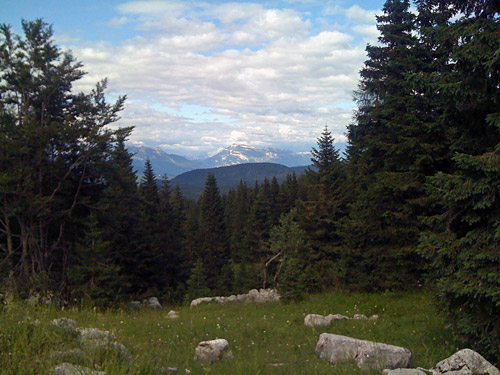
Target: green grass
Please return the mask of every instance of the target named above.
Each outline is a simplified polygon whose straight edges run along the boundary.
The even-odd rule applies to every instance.
[[[185,374],[187,369],[193,374],[378,374],[382,371],[361,371],[352,363],[333,365],[317,357],[314,352],[320,333],[328,332],[405,347],[412,351],[414,366],[429,368],[456,351],[450,332],[445,329],[446,322],[433,305],[430,295],[424,291],[406,293],[350,294],[338,292],[311,296],[307,301],[295,304],[214,304],[198,306],[194,308],[165,306],[161,311],[144,310],[132,312],[122,310],[96,311],[88,308],[63,310],[44,307],[29,307],[20,302],[9,302],[0,312],[0,373],[6,375],[50,374],[55,365],[65,361],[90,367],[96,366],[109,375],[128,374],[161,374],[161,368],[174,367],[179,369],[179,374]],[[72,318],[81,327],[94,327],[112,332],[132,353],[132,362],[120,360],[115,353],[93,353],[71,359],[54,356],[54,352],[66,352],[79,347],[78,338],[50,325],[50,320],[61,317]],[[199,341],[223,338],[228,340],[235,359],[204,365],[194,360],[194,350]],[[303,322],[305,315],[311,313],[323,314],[338,313],[350,316],[356,313],[368,315],[377,314],[381,317],[376,321],[336,321],[330,327],[318,329],[306,327]],[[166,317],[170,307],[180,312],[179,320],[170,320]],[[286,365],[278,367],[270,365],[278,362]]]

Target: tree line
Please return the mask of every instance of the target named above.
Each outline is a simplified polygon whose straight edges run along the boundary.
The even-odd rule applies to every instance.
[[[72,94],[71,84],[84,75],[81,64],[53,43],[51,27],[42,21],[23,22],[24,36],[17,36],[5,25],[1,27],[0,64],[0,276],[3,287],[22,296],[50,290],[66,299],[105,304],[154,293],[176,302],[204,295],[241,293],[256,287],[277,287],[285,300],[298,300],[308,293],[336,287],[360,292],[412,288],[429,285],[450,317],[459,335],[491,358],[500,355],[497,332],[500,327],[500,26],[498,1],[428,0],[387,0],[378,19],[379,43],[369,46],[355,97],[358,108],[347,130],[348,147],[341,156],[327,127],[312,150],[312,166],[304,176],[291,175],[280,185],[275,178],[250,187],[244,183],[222,196],[212,174],[199,201],[186,200],[178,188],[171,187],[168,178],[156,176],[148,161],[139,183],[125,144],[132,128],[112,130],[107,126],[117,121],[125,97],[109,105],[104,96],[106,81],[100,82],[90,94]]]

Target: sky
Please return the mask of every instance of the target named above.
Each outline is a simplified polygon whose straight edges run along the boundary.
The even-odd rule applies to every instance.
[[[82,63],[87,74],[74,84],[73,90],[88,92],[104,77],[109,79],[107,97],[111,102],[121,95],[127,95],[127,100],[119,122],[113,126],[135,126],[129,142],[160,148],[167,152],[192,157],[200,157],[232,144],[242,144],[260,148],[273,147],[300,152],[310,151],[327,125],[340,149],[346,140],[346,127],[351,123],[354,110],[353,93],[359,82],[359,72],[366,58],[366,44],[377,44],[376,14],[380,14],[384,1],[348,0],[196,1],[151,0],[137,1],[102,0],[2,0],[0,23],[9,23],[18,34],[21,30],[21,19],[32,20],[40,17],[53,26],[55,43],[63,49],[68,50]]]

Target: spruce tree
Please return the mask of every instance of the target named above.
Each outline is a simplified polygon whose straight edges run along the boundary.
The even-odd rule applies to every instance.
[[[344,221],[342,235],[346,257],[342,268],[346,270],[345,282],[359,288],[378,289],[413,286],[422,278],[423,261],[415,250],[420,230],[418,217],[428,208],[424,186],[425,177],[436,172],[445,135],[442,127],[433,128],[428,118],[434,111],[429,100],[408,81],[423,71],[426,60],[422,57],[423,50],[419,44],[416,17],[410,10],[409,0],[388,0],[383,7],[384,14],[377,17],[381,46],[367,46],[368,59],[360,73],[361,81],[356,96],[359,105],[354,122],[348,129],[349,144],[347,155],[349,177],[346,186],[350,192],[349,215]]]
[[[200,227],[199,232],[200,243],[198,255],[202,260],[207,273],[207,283],[209,288],[215,291],[223,289],[225,284],[229,284],[233,280],[225,280],[221,277],[221,272],[225,264],[229,261],[230,257],[222,203],[216,179],[212,172],[207,177],[204,192],[201,198],[200,207]]]
[[[500,326],[499,292],[500,258],[499,253],[500,177],[500,82],[498,52],[500,48],[500,34],[499,7],[493,2],[474,2],[450,1],[448,9],[452,16],[461,14],[457,21],[442,25],[440,35],[433,34],[429,28],[424,30],[428,40],[436,40],[435,44],[441,47],[440,40],[447,38],[448,53],[447,66],[440,72],[439,80],[426,76],[424,81],[429,91],[439,90],[442,97],[441,105],[442,120],[451,126],[450,139],[450,148],[453,153],[452,167],[428,179],[429,194],[444,210],[440,213],[426,216],[427,231],[422,237],[420,249],[433,267],[433,277],[437,279],[439,298],[447,310],[456,330],[470,346],[497,363],[500,353],[500,340],[493,334]],[[424,9],[431,9],[430,1],[420,1],[419,5]]]

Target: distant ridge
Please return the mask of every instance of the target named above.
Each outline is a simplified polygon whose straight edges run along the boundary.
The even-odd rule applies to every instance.
[[[168,179],[175,176],[191,170],[205,167],[205,165],[198,161],[194,161],[175,154],[168,154],[158,148],[152,148],[145,146],[139,146],[127,145],[128,151],[133,154],[132,160],[134,169],[141,175],[144,168],[144,165],[147,159],[149,159],[156,175],[160,176],[167,175]]]
[[[311,154],[307,152],[305,153],[298,153],[286,150],[282,150],[274,148],[267,148],[261,149],[253,147],[241,145],[233,145],[218,150],[206,158],[198,160],[190,160],[184,157],[173,154],[169,154],[158,148],[154,148],[130,144],[126,146],[133,155],[133,166],[140,176],[144,168],[145,161],[149,158],[156,175],[161,176],[166,174],[168,178],[172,178],[178,175],[195,169],[210,168],[252,163],[273,163],[282,165],[288,167],[307,165],[311,163]]]
[[[222,194],[228,192],[231,188],[235,188],[242,181],[251,186],[257,182],[261,183],[267,177],[270,181],[274,175],[280,183],[284,181],[289,174],[301,175],[308,167],[307,166],[295,167],[288,167],[280,164],[272,163],[245,163],[236,165],[216,168],[198,169],[184,173],[172,179],[171,184],[173,186],[179,185],[184,196],[190,199],[196,199],[201,195],[204,189],[207,176],[211,171],[217,180],[218,186]]]

